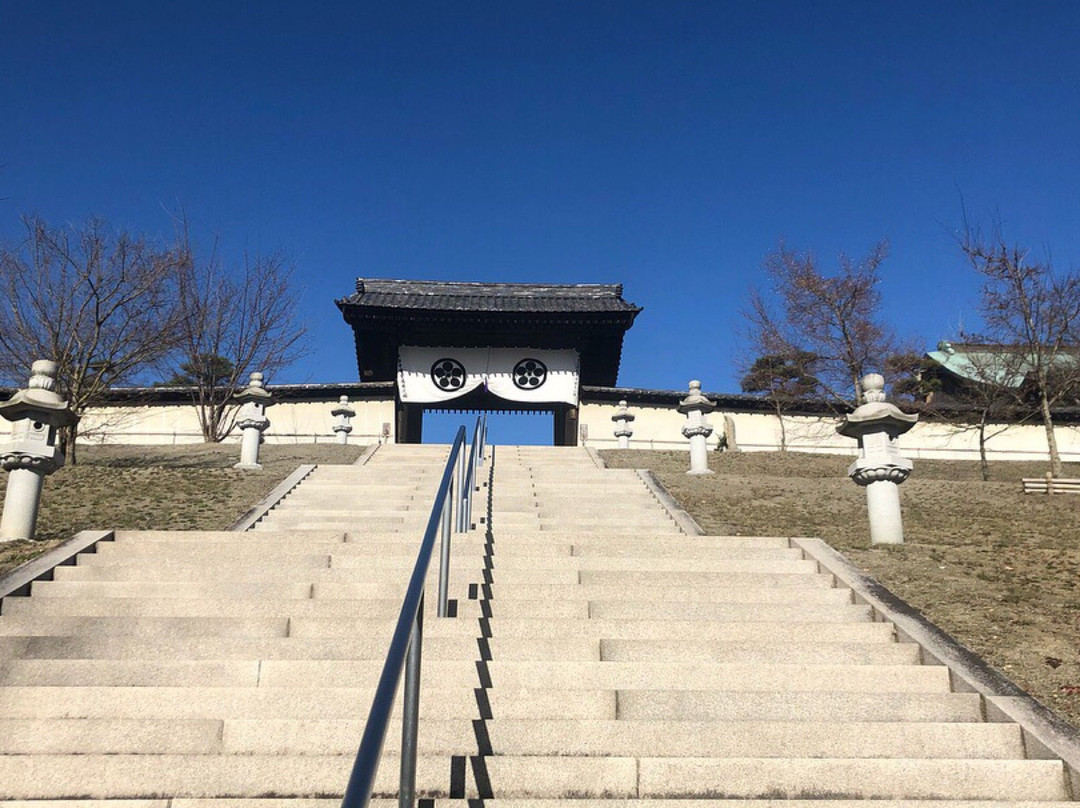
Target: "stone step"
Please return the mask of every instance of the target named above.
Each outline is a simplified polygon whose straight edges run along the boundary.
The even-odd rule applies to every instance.
[[[821,642],[783,643],[768,644],[764,641],[735,643],[721,643],[706,641],[682,642],[602,640],[600,644],[600,660],[615,662],[684,662],[709,660],[726,663],[749,663],[753,662],[774,663],[888,665],[918,665],[921,660],[919,647],[912,643],[875,643],[837,644]],[[502,658],[493,651],[493,659]]]
[[[377,518],[359,517],[338,520],[330,519],[312,519],[304,518],[296,520],[286,517],[277,517],[270,515],[255,525],[254,529],[280,530],[293,528],[318,530],[337,529],[356,529],[365,525],[380,531],[397,529],[410,532],[422,533],[422,528],[419,523],[413,523],[397,517],[381,517]]]
[[[737,622],[711,623],[692,620],[604,620],[600,619],[574,620],[538,617],[524,618],[501,617],[492,626],[500,638],[515,636],[538,638],[545,637],[587,637],[602,640],[628,640],[646,642],[652,640],[681,640],[686,644],[701,642],[746,642],[759,640],[764,643],[797,643],[809,637],[820,643],[894,643],[895,635],[893,624],[881,622],[843,623],[783,622]],[[368,624],[349,618],[294,618],[288,622],[291,636],[350,636],[354,631],[365,630]],[[474,632],[477,626],[474,620],[462,619],[457,621],[468,625]],[[447,621],[427,621],[424,627],[435,626]]]
[[[142,531],[116,530],[113,541],[100,542],[97,546],[99,550],[112,546],[126,545],[124,552],[134,551],[139,547],[163,544],[189,546],[205,543],[216,543],[230,545],[301,543],[311,542],[318,543],[342,543],[346,540],[344,531],[305,532],[300,534],[292,531],[275,533],[270,531],[264,533],[223,531],[196,531],[150,530]]]
[[[226,540],[185,541],[149,540],[137,545],[126,542],[117,544],[114,549],[80,555],[80,563],[94,563],[91,559],[99,555],[126,559],[138,556],[148,557],[146,564],[156,566],[160,558],[164,562],[174,561],[178,557],[189,559],[194,563],[195,548],[230,551],[247,555],[250,562],[254,564],[255,555],[265,549],[274,553],[307,555],[351,550],[354,544],[373,554],[415,552],[422,536],[397,534],[352,535],[347,543],[342,532],[332,539],[310,538],[303,531],[289,533],[288,540],[264,541],[258,532],[238,533]],[[549,539],[546,534],[518,537],[512,541],[498,539],[489,545],[495,558],[507,555],[587,556],[648,558],[653,557],[749,559],[801,558],[801,551],[781,545],[712,544],[668,535],[664,538],[653,537],[646,541],[613,543],[596,534],[567,538]],[[473,531],[466,534],[452,533],[451,541],[454,551],[469,554],[489,549],[488,540],[481,532]]]
[[[336,600],[305,600],[184,598],[88,598],[11,598],[4,601],[5,614],[18,615],[26,614],[59,616],[182,617],[214,617],[225,614],[231,618],[284,617],[295,619],[308,618],[389,619],[397,616],[401,605],[400,600],[364,600],[361,609],[358,601]],[[583,602],[550,603],[539,606],[528,602],[507,601],[494,610],[502,617],[536,617],[588,618],[588,604]],[[459,617],[481,617],[481,606],[475,601],[458,599],[457,606]],[[433,600],[428,606],[428,614],[434,616]]]
[[[492,720],[482,722],[493,755],[590,757],[637,756],[736,758],[838,758],[979,759],[1020,760],[1024,753],[1019,728],[1012,724],[894,723],[683,722],[606,720]],[[190,720],[139,719],[0,719],[0,754],[104,754],[347,755],[354,751],[365,726],[363,720],[261,719]],[[424,755],[467,755],[476,751],[477,736],[469,720],[425,720],[419,731],[419,752]],[[400,751],[400,722],[388,734],[384,748],[389,752]]]
[[[0,717],[33,719],[56,718],[260,719],[340,719],[344,716],[363,717],[370,706],[374,691],[369,687],[324,688],[182,687],[87,686],[13,686],[0,689]],[[480,713],[478,697],[489,707],[491,714],[506,719],[543,719],[555,714],[567,719],[614,719],[616,714],[616,691],[578,691],[570,698],[561,691],[545,689],[518,690],[503,688],[481,691],[466,687],[440,688],[425,678],[421,689],[420,712],[422,719],[460,719],[469,728]],[[951,720],[953,713],[942,710],[937,720]],[[400,698],[395,707],[395,716],[400,712]]]
[[[720,643],[714,642],[686,643],[580,639],[484,638],[480,647],[477,638],[463,635],[455,637],[425,637],[424,658],[441,660],[476,659],[482,654],[501,661],[532,660],[612,661],[616,662],[693,661],[884,665],[919,664],[919,648],[913,644],[877,643]],[[142,659],[151,654],[159,660],[382,660],[385,656],[390,634],[381,637],[283,638],[193,637],[173,638],[106,635],[86,637],[40,635],[0,637],[0,655],[10,659]]]
[[[309,489],[298,490],[285,498],[275,506],[274,510],[294,510],[312,507],[362,508],[377,509],[380,503],[385,503],[388,513],[401,508],[412,509],[431,508],[436,490],[418,486],[407,488],[388,490],[339,486],[321,486]]]
[[[238,798],[208,799],[178,798],[167,800],[66,800],[0,801],[0,808],[340,808],[340,798],[313,798],[293,797],[284,799]],[[756,800],[729,799],[724,801],[723,808],[1075,808],[1076,803],[1071,801],[932,800],[882,799],[872,800],[850,799],[838,800],[826,799]],[[717,808],[715,800],[680,799],[676,800],[634,798],[630,799],[574,799],[574,808]],[[538,799],[486,799],[483,804],[489,808],[566,808],[565,801]],[[473,808],[468,800],[438,798],[432,801],[432,808]],[[397,808],[397,799],[372,799],[370,808]]]
[[[617,691],[591,690],[562,691],[538,689],[516,690],[501,687],[482,691],[492,715],[499,719],[542,719],[557,715],[564,719],[618,719],[629,721],[737,721],[816,722],[944,722],[975,723],[981,720],[980,698],[974,693],[816,693],[809,699],[804,693],[784,692],[664,691],[636,690]],[[372,690],[363,688],[302,688],[295,690],[243,687],[97,687],[79,685],[10,687],[0,689],[0,716],[11,718],[153,718],[186,719],[259,718],[334,719],[363,713],[371,703]],[[475,720],[479,713],[476,691],[469,688],[439,688],[425,680],[420,705],[422,718]]]
[[[785,537],[722,536],[689,536],[673,537],[667,533],[660,534],[647,531],[605,534],[590,534],[586,539],[571,531],[545,531],[545,535],[521,534],[504,529],[494,540],[496,547],[510,547],[520,543],[529,545],[556,543],[578,546],[628,548],[671,547],[704,548],[769,547],[790,548],[790,540]],[[155,544],[173,544],[187,546],[193,543],[218,543],[226,545],[263,545],[341,543],[349,540],[360,543],[367,541],[404,541],[398,533],[380,534],[369,530],[348,537],[345,531],[325,530],[321,531],[267,531],[263,533],[219,531],[116,531],[114,541],[100,543],[97,547],[125,544],[140,546]],[[473,532],[467,535],[483,537],[483,533]],[[463,535],[455,533],[453,537],[458,538]]]
[[[81,617],[45,616],[30,614],[11,615],[7,613],[7,607],[15,598],[5,601],[5,612],[0,618],[0,636],[68,636],[81,634],[98,636],[119,635],[134,637],[287,637],[289,632],[289,621],[288,617],[270,618],[236,618],[216,616],[199,618],[107,617]],[[375,625],[392,630],[389,620]],[[361,626],[358,630],[364,630],[368,626]]]
[[[759,562],[751,562],[750,570],[730,571],[663,571],[650,573],[646,570],[585,569],[578,573],[578,581],[583,584],[596,585],[617,583],[647,585],[659,587],[680,586],[706,586],[725,587],[736,586],[759,587],[810,587],[831,588],[835,582],[831,575],[815,573],[810,567],[801,566],[790,572],[772,571],[758,567]],[[501,569],[493,572],[501,582],[507,571]],[[756,566],[762,571],[752,571]]]
[[[487,664],[494,687],[621,690],[708,689],[749,691],[850,692],[909,692],[940,693],[949,692],[949,673],[944,666],[891,665],[852,665],[760,663],[658,662],[504,662],[496,660]]]
[[[815,563],[801,558],[799,550],[738,548],[715,550],[689,548],[686,553],[674,548],[653,552],[646,548],[627,548],[622,552],[610,552],[602,547],[594,549],[584,542],[580,545],[558,543],[487,546],[481,536],[451,536],[452,561],[473,565],[484,555],[490,553],[493,565],[504,568],[570,568],[584,570],[637,571],[647,572],[650,565],[658,566],[659,571],[731,571],[793,573],[817,572]],[[248,543],[226,544],[147,544],[137,548],[124,545],[78,556],[78,567],[109,565],[140,566],[145,569],[168,568],[206,568],[205,559],[228,561],[227,569],[260,569],[279,567],[284,563],[294,566],[318,567],[334,566],[329,559],[350,556],[372,557],[378,564],[400,566],[414,561],[422,539],[421,531],[396,543],[357,540],[344,543],[315,542],[254,547]]]
[[[679,689],[663,690],[618,690],[617,715],[622,720],[674,721],[721,721],[852,722],[978,722],[982,720],[982,698],[975,693],[816,692],[809,696],[805,693],[768,691],[754,692]]]
[[[365,570],[319,567],[314,566],[295,568],[279,565],[266,570],[246,565],[230,576],[228,566],[216,567],[199,577],[197,566],[172,565],[150,570],[140,565],[103,564],[66,568],[51,584],[86,583],[123,583],[133,585],[140,582],[156,585],[170,584],[178,587],[189,582],[199,583],[203,587],[223,587],[228,582],[249,583],[262,581],[280,588],[286,585],[349,584],[355,587],[356,597],[401,597],[408,578],[408,569],[383,569]],[[450,580],[465,584],[483,580],[482,566],[455,564],[450,566]],[[578,578],[573,571],[542,570],[539,577],[560,581],[570,581]],[[525,579],[524,570],[509,570],[510,579]],[[431,570],[430,586],[438,571]],[[306,597],[319,595],[311,590]],[[508,581],[507,588],[513,588],[514,584]],[[47,589],[42,585],[40,593]]]
[[[477,761],[487,781],[504,797],[774,797],[778,795],[878,798],[1068,800],[1061,761],[943,760],[695,758],[595,758],[488,756]],[[0,798],[47,799],[82,797],[132,798],[167,794],[178,797],[215,797],[250,794],[253,782],[260,793],[281,797],[339,793],[351,767],[351,756],[42,755],[38,756],[0,756]],[[422,755],[417,762],[418,795],[446,796],[449,783],[446,758]],[[397,761],[391,755],[380,768],[375,792],[382,797],[396,793]],[[466,778],[466,796],[480,796],[474,778]]]
[[[794,621],[817,622],[843,622],[870,621],[872,617],[871,607],[863,605],[809,604],[795,605],[767,603],[763,604],[655,601],[636,601],[596,600],[588,602],[589,616],[604,619],[694,619],[704,621],[773,622]],[[494,609],[503,608],[512,600],[493,604]]]
[[[174,576],[163,570],[148,576],[139,575],[140,568],[125,574],[122,566],[116,578],[110,577],[107,565],[98,575],[94,566],[86,566],[86,573],[65,574],[63,579],[52,581],[35,581],[31,590],[38,597],[64,597],[81,596],[104,597],[169,597],[226,596],[230,594],[238,598],[267,597],[313,597],[312,586],[313,582],[362,584],[406,581],[413,565],[393,564],[393,558],[373,559],[369,566],[358,566],[348,563],[348,556],[334,556],[333,567],[299,567],[290,575],[288,569],[280,569],[262,579],[256,574],[238,573],[236,587],[230,591],[228,577],[208,576],[199,582],[189,570],[179,570],[181,574]],[[522,569],[499,569],[498,578],[507,588],[518,582],[531,581],[556,584],[576,584],[581,576],[576,569],[539,569],[532,571]],[[485,580],[485,566],[481,557],[471,558],[462,556],[450,564],[450,579],[471,582]],[[729,578],[732,584],[746,577],[734,572]],[[437,569],[429,568],[429,585],[436,579]],[[259,579],[267,583],[266,592],[260,592],[258,586]],[[357,556],[357,560],[364,561],[364,556]]]
[[[486,663],[494,686],[516,689],[550,688],[610,690],[701,689],[762,691],[841,692],[948,692],[948,670],[937,666],[824,664],[664,662],[494,661]],[[182,660],[13,659],[0,670],[0,684],[22,686],[34,684],[58,686],[69,685],[173,687],[348,687],[376,681],[382,660]],[[430,660],[424,672],[442,687],[474,687],[478,683],[474,660]]]
[[[0,798],[43,799],[72,798],[133,798],[163,795],[213,798],[272,794],[279,797],[342,793],[351,769],[352,756],[156,755],[22,755],[0,756]],[[424,756],[418,760],[417,784],[422,794],[445,794],[448,783],[448,766],[445,757]],[[396,793],[398,773],[396,759],[388,757],[381,766],[376,784],[381,795]]]
[[[42,659],[142,659],[151,654],[158,660],[384,660],[391,635],[388,631],[385,635],[324,638],[279,637],[275,638],[241,638],[235,637],[135,638],[113,635],[81,637],[41,636],[0,638],[0,650],[6,643],[11,652],[7,658]],[[492,657],[504,660],[539,660],[562,659],[585,661],[601,659],[601,643],[596,639],[538,638],[485,638],[483,647]],[[424,636],[424,660],[479,659],[481,654],[476,636],[461,635],[452,637]],[[905,660],[904,654],[888,652],[894,646],[880,645],[876,652],[863,649],[862,654],[875,654],[883,662],[898,664]],[[798,649],[794,649],[791,658],[798,658]],[[836,654],[841,657],[845,651],[836,648]]]
[[[495,607],[509,600],[535,601],[538,612],[548,601],[623,601],[641,603],[664,601],[682,604],[715,603],[746,603],[804,605],[838,604],[851,605],[852,597],[850,590],[823,588],[797,587],[736,587],[718,589],[714,587],[653,587],[637,584],[496,584],[489,586],[490,597]],[[318,579],[312,584],[313,597],[358,598],[379,596],[374,587],[390,585],[326,582]]]
[[[13,601],[10,614],[138,615],[142,606],[146,616],[192,616],[207,613],[196,606],[202,602],[228,610],[232,616],[252,616],[250,607],[264,604],[264,616],[340,616],[350,611],[368,616],[394,614],[401,601],[394,591],[373,594],[352,584],[195,583],[118,581],[35,582],[32,598]],[[554,616],[607,619],[687,619],[703,621],[776,622],[864,622],[873,619],[870,606],[827,602],[810,603],[770,602],[753,596],[734,602],[700,599],[616,600],[569,598],[547,602],[504,597],[486,602],[493,616]],[[459,599],[459,608],[480,614],[477,601]]]

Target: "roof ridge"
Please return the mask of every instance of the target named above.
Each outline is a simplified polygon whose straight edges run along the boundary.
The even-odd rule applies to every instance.
[[[576,284],[527,282],[419,280],[410,279],[367,278],[361,277],[356,280],[356,291],[361,294],[370,291],[377,291],[387,294],[434,294],[449,295],[474,293],[480,291],[505,291],[509,294],[539,292],[555,295],[580,296],[602,294],[606,296],[621,296],[624,286],[620,283],[580,283]]]

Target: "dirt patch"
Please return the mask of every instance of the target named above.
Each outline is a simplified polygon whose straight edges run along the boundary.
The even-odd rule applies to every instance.
[[[285,445],[267,444],[260,449],[261,472],[242,471],[231,468],[238,458],[237,445],[196,445],[169,447],[147,446],[79,446],[79,464],[65,467],[46,478],[36,541],[0,544],[0,575],[84,529],[179,529],[204,530],[225,529],[255,503],[259,501],[300,464],[353,463],[364,447],[332,444]],[[7,474],[0,474],[0,498],[6,490]]]
[[[795,453],[726,453],[709,455],[714,476],[687,476],[687,452],[602,451],[611,468],[649,468],[708,534],[811,536],[822,538],[1074,725],[1080,720],[1080,496],[1023,495],[1019,479],[1044,475],[1045,463],[994,463],[992,482],[981,482],[975,462],[917,460],[912,476],[901,488],[906,543],[902,546],[869,548],[865,493],[845,476],[850,457]],[[1080,465],[1066,465],[1065,476],[1080,477]]]

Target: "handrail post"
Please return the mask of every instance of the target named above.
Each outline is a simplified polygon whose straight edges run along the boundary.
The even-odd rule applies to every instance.
[[[419,705],[424,599],[422,594],[411,633],[405,668],[400,778],[399,783],[399,808],[414,808],[416,799],[416,783]]]
[[[451,545],[451,514],[454,490],[452,481],[447,497],[444,501],[441,517],[441,535],[437,614],[439,618],[447,617],[448,607],[448,586]]]
[[[459,507],[459,522],[458,531],[463,533],[468,531],[467,512],[467,459],[465,451],[465,445],[463,444],[458,458],[459,472],[459,485],[457,494]]]

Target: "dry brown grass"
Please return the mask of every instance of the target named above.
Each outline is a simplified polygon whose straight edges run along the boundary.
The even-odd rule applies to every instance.
[[[851,458],[795,453],[729,453],[709,455],[715,476],[687,476],[688,456],[686,452],[602,451],[611,467],[649,467],[709,534],[815,536],[824,539],[1061,715],[1080,726],[1080,496],[1023,495],[1019,478],[1044,475],[1045,463],[994,463],[992,482],[981,482],[975,462],[917,460],[912,477],[901,488],[906,544],[896,547],[869,548],[865,493],[844,475]],[[1065,476],[1080,476],[1080,466],[1066,467]]]
[[[265,445],[260,449],[261,472],[233,470],[239,451],[237,445],[200,444],[174,447],[142,446],[79,446],[79,464],[66,466],[46,479],[36,541],[0,544],[0,574],[15,567],[83,529],[224,529],[267,494],[299,465],[310,463],[352,463],[364,447],[331,444]],[[7,474],[0,474],[0,498],[6,489]]]

